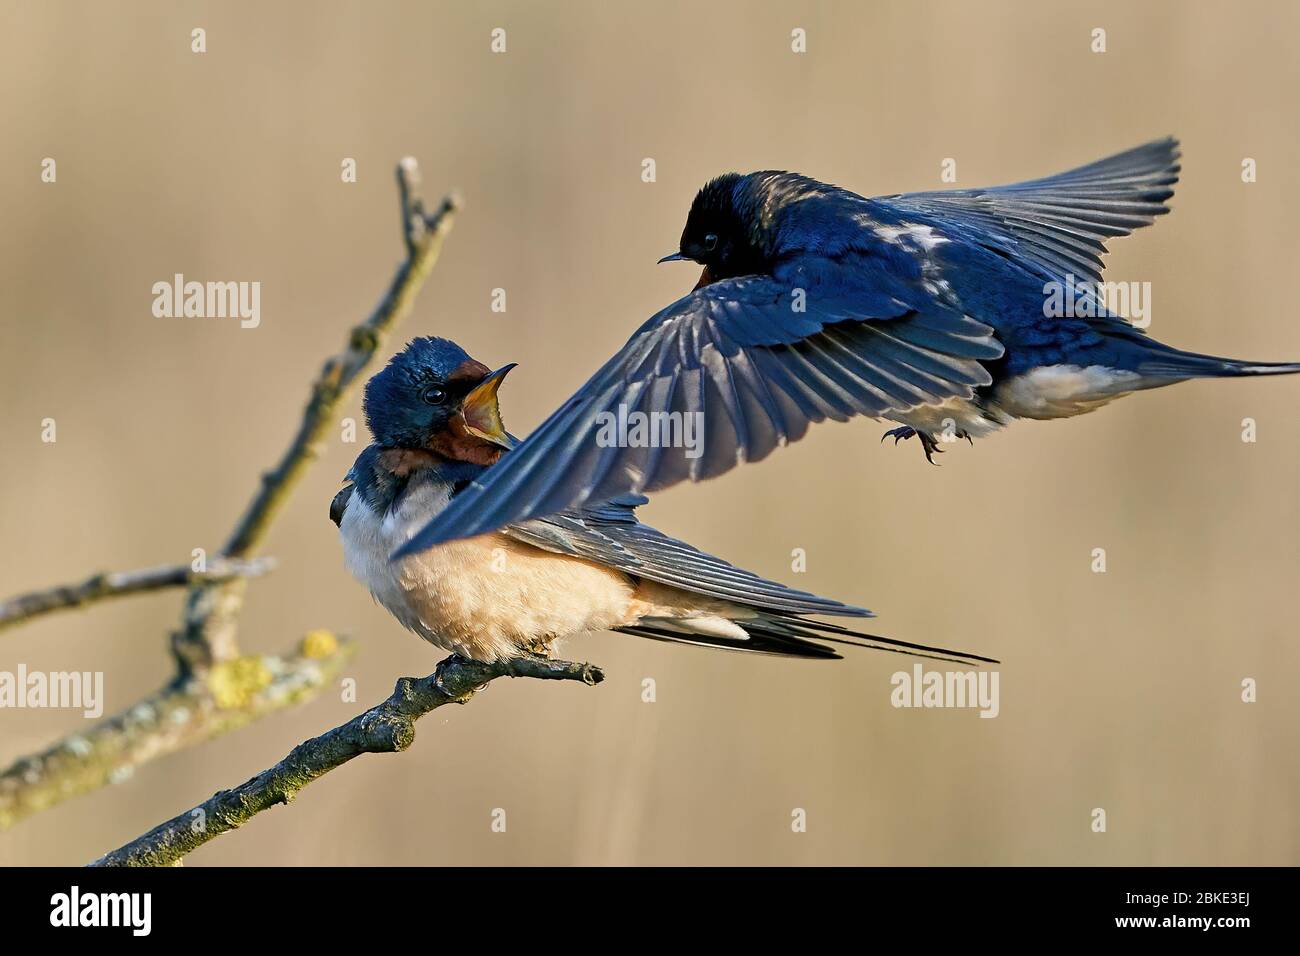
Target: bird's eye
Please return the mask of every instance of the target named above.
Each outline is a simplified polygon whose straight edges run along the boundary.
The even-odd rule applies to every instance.
[[[421,396],[423,401],[430,405],[442,405],[448,396],[444,389],[438,386],[430,386],[423,391]]]
[[[711,233],[704,236],[703,245],[705,251],[710,252],[714,251],[718,244],[718,235]]]

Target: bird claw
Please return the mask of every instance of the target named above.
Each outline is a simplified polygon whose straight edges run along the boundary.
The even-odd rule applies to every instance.
[[[938,462],[934,461],[933,455],[937,454],[941,454],[945,451],[938,447],[938,441],[931,436],[923,432],[918,433],[927,461],[932,465],[938,466]]]
[[[882,436],[881,443],[888,437],[893,437],[895,445],[901,440],[905,440],[914,437],[919,437],[927,461],[934,466],[939,464],[933,460],[933,455],[943,453],[943,449],[938,448],[938,442],[933,436],[909,426],[901,426],[901,427],[889,430]]]
[[[550,649],[545,638],[534,638],[527,641],[525,644],[527,651],[534,656],[546,659],[550,659]]]
[[[520,661],[527,660],[537,661],[542,660],[550,660],[550,650],[544,639],[536,638],[525,641],[516,657],[502,659],[501,667],[505,675],[513,678],[523,676],[527,676],[515,667]]]

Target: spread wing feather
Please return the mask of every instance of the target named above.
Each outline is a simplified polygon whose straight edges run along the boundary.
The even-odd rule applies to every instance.
[[[951,240],[969,242],[1000,252],[1045,279],[1063,281],[1068,273],[1080,280],[1101,281],[1107,239],[1127,235],[1170,211],[1166,204],[1180,175],[1178,140],[1167,137],[1063,173],[1029,181],[989,188],[924,192],[877,197],[869,203],[886,220],[904,219],[937,226]]]
[[[1000,356],[1003,350],[988,327],[913,285],[890,276],[883,287],[839,287],[806,264],[793,264],[779,277],[742,277],[705,286],[668,307],[644,325],[598,373],[520,445],[462,493],[400,553],[412,553],[452,539],[476,535],[516,522],[580,507],[631,492],[654,491],[688,480],[699,481],[725,473],[743,462],[761,460],[782,444],[800,439],[814,422],[899,411],[957,396],[968,398],[991,378],[980,363]],[[669,415],[651,421],[649,445],[623,442],[609,429],[637,412]],[[802,310],[793,306],[795,282],[808,282]]]

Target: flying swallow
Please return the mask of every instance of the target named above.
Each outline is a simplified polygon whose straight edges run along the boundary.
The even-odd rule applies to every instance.
[[[1245,361],[1185,352],[1159,342],[1106,308],[1098,295],[1082,296],[1062,315],[1052,314],[1064,288],[1086,290],[1101,280],[1105,242],[1146,225],[1165,212],[1179,172],[1177,142],[1170,137],[1055,176],[1007,186],[892,195],[870,199],[792,172],[727,173],[705,184],[693,201],[677,252],[660,261],[687,260],[704,266],[697,288],[649,319],[609,361],[502,463],[473,484],[402,549],[403,553],[624,494],[656,491],[684,481],[712,478],[802,437],[811,423],[863,415],[898,422],[895,439],[918,435],[929,459],[941,439],[981,437],[1020,418],[1051,419],[1083,414],[1127,393],[1193,379],[1297,372],[1300,364]],[[670,441],[602,441],[602,421],[637,413],[697,417],[704,435],[694,448]]]
[[[393,561],[389,557],[475,481],[509,458],[515,442],[502,423],[496,391],[513,365],[492,372],[445,338],[418,338],[367,383],[363,407],[374,441],[358,457],[329,511],[340,532],[347,567],[402,625],[438,647],[478,661],[495,661],[548,650],[556,640],[585,632],[612,630],[660,640],[805,658],[839,658],[831,644],[851,645],[968,663],[992,659],[858,632],[814,617],[865,618],[871,612],[765,580],[639,522],[634,510],[647,499],[629,495],[588,507],[508,525],[480,537],[445,544]]]

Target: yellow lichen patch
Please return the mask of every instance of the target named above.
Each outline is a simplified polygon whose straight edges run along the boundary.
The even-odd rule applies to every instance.
[[[300,646],[300,653],[305,657],[312,659],[321,659],[331,656],[336,653],[339,647],[338,639],[332,632],[322,629],[316,629],[306,633],[303,637]]]
[[[272,680],[272,673],[260,657],[248,656],[220,663],[214,666],[207,679],[208,686],[218,706],[223,709],[235,709],[247,706],[255,694],[267,686]]]

